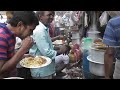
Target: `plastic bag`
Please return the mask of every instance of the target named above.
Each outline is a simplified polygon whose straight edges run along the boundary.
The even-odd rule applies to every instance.
[[[100,17],[99,19],[100,23],[101,28],[102,26],[107,24],[108,20],[108,16],[106,11],[104,11]]]

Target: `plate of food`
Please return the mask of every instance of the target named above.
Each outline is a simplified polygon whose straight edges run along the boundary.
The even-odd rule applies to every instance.
[[[106,45],[104,44],[102,43],[104,42],[97,42],[93,44],[93,47],[97,49],[100,49],[105,50],[106,49]]]
[[[51,63],[51,59],[47,57],[43,56],[37,56],[35,57],[27,57],[21,60],[20,63],[21,66],[27,68],[37,68],[44,67],[50,64]]]

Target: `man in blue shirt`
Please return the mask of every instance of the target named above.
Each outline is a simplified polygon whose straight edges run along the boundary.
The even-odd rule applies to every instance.
[[[113,78],[116,79],[120,79],[120,13],[116,11],[109,11],[108,13],[114,18],[110,19],[107,25],[104,33],[103,42],[107,45],[108,45],[107,49],[105,53],[104,59],[105,69],[105,77],[106,79],[110,79],[110,75],[111,75],[112,68],[114,57],[116,58],[115,70],[114,71]]]
[[[52,59],[52,63],[49,65],[45,67],[41,68],[41,70],[39,70],[40,76],[31,74],[34,79],[34,77],[37,78],[51,78],[51,75],[55,73],[55,58],[56,56],[67,52],[67,50],[66,46],[62,46],[59,50],[54,50],[54,49],[51,38],[50,39],[49,31],[49,27],[48,29],[49,24],[53,21],[54,16],[52,11],[38,11],[36,14],[39,20],[39,24],[36,28],[33,33],[33,39],[35,40],[36,44],[35,43],[31,49],[30,49],[29,53],[35,56],[46,56]]]

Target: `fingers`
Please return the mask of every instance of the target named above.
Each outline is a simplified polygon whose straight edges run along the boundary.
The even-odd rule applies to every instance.
[[[24,57],[35,57],[33,55],[29,54],[24,54]]]
[[[27,37],[23,40],[22,44],[22,48],[26,49],[26,50],[32,47],[34,43],[34,42],[33,38],[29,37]]]

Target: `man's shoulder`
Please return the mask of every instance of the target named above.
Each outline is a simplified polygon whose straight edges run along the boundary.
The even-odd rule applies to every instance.
[[[111,18],[109,21],[109,23],[111,23],[115,25],[116,25],[120,24],[120,16],[118,16]]]
[[[115,28],[120,27],[120,16],[116,16],[116,17],[111,18],[108,23],[111,23],[109,24],[115,27]]]
[[[37,26],[36,25],[35,31],[34,29],[33,34],[37,34],[38,35],[39,34],[43,36],[46,35],[46,29],[49,29],[46,27],[41,23]]]
[[[0,37],[6,38],[6,34],[5,29],[0,27]]]
[[[7,30],[8,32],[8,27],[7,29],[6,24],[2,23],[0,23],[0,34],[8,34]]]
[[[36,33],[40,32],[44,32],[44,28],[40,25],[36,26],[36,27],[34,31],[34,32],[38,32]]]

